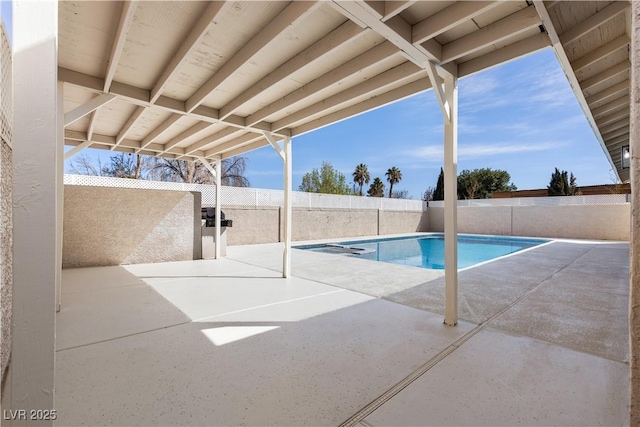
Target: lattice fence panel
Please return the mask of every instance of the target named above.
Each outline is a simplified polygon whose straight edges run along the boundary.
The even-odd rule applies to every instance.
[[[543,197],[508,198],[492,199],[484,199],[462,200],[458,200],[458,206],[520,206],[556,206],[579,205],[601,205],[622,204],[630,202],[627,194],[605,194],[603,195],[573,196]],[[444,201],[430,201],[428,206],[435,207],[444,207]]]

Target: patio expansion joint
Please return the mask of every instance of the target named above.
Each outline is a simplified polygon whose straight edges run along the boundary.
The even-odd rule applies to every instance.
[[[56,353],[86,347],[97,344],[105,343],[131,337],[145,334],[175,327],[182,326],[193,322],[190,320],[188,321],[182,322],[171,325],[156,328],[124,335],[112,338],[106,339],[84,344],[79,345],[56,350]]]
[[[546,277],[536,286],[523,294],[506,307],[483,322],[459,338],[432,358],[426,362],[410,374],[367,405],[340,425],[340,427],[353,427],[359,424],[366,423],[365,419],[383,405],[451,354],[474,336],[485,329],[490,323],[505,313],[519,303],[530,296],[556,275],[587,254],[589,250],[568,264]],[[498,329],[499,334],[503,332]]]

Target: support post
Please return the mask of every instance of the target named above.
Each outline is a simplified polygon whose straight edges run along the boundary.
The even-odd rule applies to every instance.
[[[629,309],[630,352],[629,425],[640,425],[640,65],[638,61],[640,57],[640,2],[634,1],[631,5],[631,28],[630,55],[631,68],[630,73],[630,136],[629,140],[630,150],[630,178],[631,192],[630,196],[631,206],[630,256],[630,288]]]
[[[60,312],[61,304],[62,261],[63,249],[63,221],[64,199],[64,162],[66,159],[64,151],[64,83],[61,81],[57,81],[57,101],[56,158],[56,165],[57,169],[56,178],[56,185],[57,189],[56,200],[56,278],[55,282],[56,292],[56,312]]]
[[[58,130],[57,42],[58,32],[58,2],[54,0],[33,1],[13,0],[13,46],[14,50],[13,79],[14,118],[13,129],[14,196],[13,305],[13,346],[11,364],[10,409],[30,411],[55,409],[54,401],[56,281],[58,277],[58,259],[57,230],[59,222],[59,162],[63,161],[60,145],[57,140]],[[53,421],[18,421],[25,424],[52,425]]]
[[[457,126],[458,112],[458,96],[457,77],[449,75],[444,78],[444,90],[447,103],[449,107],[449,117],[444,119],[444,152],[445,156],[444,169],[444,197],[445,201],[444,212],[445,258],[445,317],[444,322],[448,325],[453,326],[457,324],[458,318],[457,235],[457,158],[458,130]]]
[[[222,191],[221,180],[221,166],[222,160],[219,155],[216,159],[215,168],[216,190],[216,196],[215,219],[215,259],[221,258],[221,249],[220,245],[221,233],[221,195]]]
[[[283,277],[287,278],[291,276],[291,237],[292,199],[291,195],[292,189],[292,161],[291,138],[287,135],[284,139],[284,222],[284,241],[283,266]]]

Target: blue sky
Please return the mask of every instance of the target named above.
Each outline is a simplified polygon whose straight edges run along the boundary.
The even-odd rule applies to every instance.
[[[551,49],[539,52],[459,80],[459,155],[458,170],[481,168],[503,169],[510,173],[513,183],[520,189],[545,188],[555,167],[573,172],[579,186],[614,183],[614,173],[590,128]],[[327,161],[350,178],[357,163],[367,163],[372,179],[377,176],[383,179],[386,170],[394,165],[402,171],[403,179],[394,188],[407,191],[411,198],[420,198],[426,188],[435,185],[443,159],[443,127],[441,113],[432,90],[427,92],[295,138],[292,144],[294,190],[300,183],[303,175]],[[252,187],[283,189],[282,162],[271,147],[267,147],[245,154],[248,159],[247,175]],[[89,149],[82,152],[91,157],[108,157],[111,153]]]

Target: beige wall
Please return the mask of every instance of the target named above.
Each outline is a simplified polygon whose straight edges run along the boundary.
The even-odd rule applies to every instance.
[[[477,207],[459,206],[457,210],[458,214],[458,232],[463,233],[544,237],[614,240],[629,241],[630,208],[628,204],[616,204],[614,205],[584,205],[550,206]],[[429,231],[443,231],[443,207],[429,207],[428,211],[429,221]]]
[[[294,241],[349,237],[369,236],[383,234],[409,233],[419,231],[426,231],[428,227],[427,215],[420,212],[413,212],[366,210],[360,210],[309,208],[294,208],[292,220],[292,237]],[[282,242],[283,217],[280,207],[255,209],[251,208],[223,208],[226,218],[233,220],[233,227],[227,229],[227,244],[233,245]]]
[[[0,144],[0,266],[0,384],[3,384],[4,372],[8,365],[11,352],[12,289],[13,285],[12,262],[13,257],[12,206],[12,150],[3,140]]]
[[[65,186],[63,240],[63,268],[113,265],[168,261],[199,259],[201,255],[200,248],[200,193],[96,187]]]

